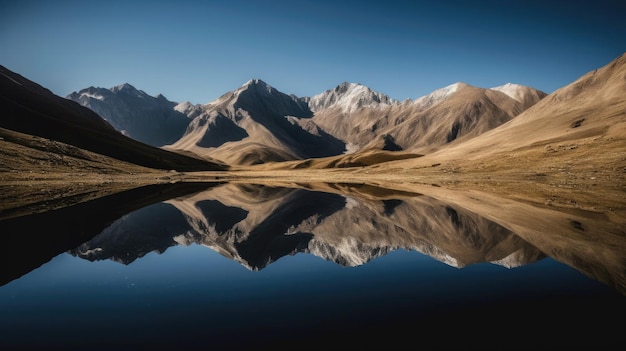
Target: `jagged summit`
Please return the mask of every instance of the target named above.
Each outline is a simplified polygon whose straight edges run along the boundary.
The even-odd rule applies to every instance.
[[[107,95],[108,90],[105,92],[106,89],[94,87],[93,85],[89,87],[81,90],[77,92],[73,92],[66,97],[71,100],[78,101],[82,99],[88,99],[105,100]]]
[[[386,95],[375,91],[364,85],[357,83],[343,82],[334,88],[325,91],[320,94],[314,96],[309,99],[309,106],[313,112],[316,112],[330,108],[339,109],[345,113],[351,113],[362,107],[374,107],[380,105],[390,105],[400,103]]]
[[[139,90],[137,89],[132,85],[128,83],[123,83],[123,84],[116,86],[112,87],[110,90],[113,92],[125,92],[129,93],[134,92],[138,92]]]
[[[150,145],[159,147],[173,142],[182,136],[189,122],[189,117],[173,108],[178,104],[170,101],[161,94],[153,97],[127,83],[112,87],[111,89],[91,87],[69,94],[67,98],[89,108],[109,123],[117,130],[127,136]]]
[[[262,80],[257,78],[254,78],[247,81],[247,82],[242,85],[245,86],[260,86],[265,87],[263,86],[268,86],[268,84]]]
[[[251,115],[264,116],[280,116],[280,118],[287,116],[310,117],[312,114],[305,102],[294,95],[288,95],[276,89],[260,79],[257,78],[249,80],[238,88],[224,94],[215,100],[203,106],[209,109],[214,108],[231,110],[231,113],[223,113],[226,115],[233,115],[234,111],[238,109],[242,109],[250,112],[255,111]]]
[[[333,89],[334,91],[340,93],[344,93],[351,89],[360,88],[367,88],[367,87],[360,83],[354,83],[345,81],[343,82]]]
[[[287,95],[282,93],[262,80],[257,78],[254,78],[247,81],[237,88],[223,94],[215,100],[205,104],[206,107],[232,104],[243,97],[248,97],[247,99],[254,96],[257,97],[252,99],[266,98],[281,95]]]
[[[279,91],[262,80],[257,78],[254,79],[250,79],[239,88],[234,91],[240,94],[244,92],[251,92],[253,91],[262,95],[268,95],[283,94],[279,92]]]

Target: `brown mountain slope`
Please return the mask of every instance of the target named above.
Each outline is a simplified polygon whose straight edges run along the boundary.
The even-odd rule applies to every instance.
[[[548,144],[555,143],[582,141],[592,141],[588,138],[602,138],[608,141],[616,141],[625,138],[626,122],[626,54],[623,54],[607,65],[584,75],[572,83],[555,91],[514,119],[498,128],[486,133],[475,139],[461,144],[454,145],[428,156],[424,162],[428,162],[432,159],[470,158],[472,159],[481,158],[505,151],[521,151],[539,147],[550,148]]]
[[[518,84],[509,83],[496,87],[490,88],[493,90],[499,91],[504,93],[514,99],[522,103],[525,109],[533,105],[547,95],[547,94],[543,92],[527,86],[518,85]]]
[[[486,89],[475,87],[462,83],[456,83],[415,101],[389,106],[388,105],[362,109],[358,109],[350,114],[345,113],[338,109],[325,110],[311,119],[317,123],[321,123],[330,132],[339,135],[349,142],[366,144],[352,147],[358,149],[356,152],[323,158],[268,164],[266,168],[277,169],[320,168],[340,168],[369,166],[389,161],[416,158],[449,144],[457,144],[475,137],[512,119],[545,96],[543,92],[527,87],[512,85],[504,86],[511,87],[506,93],[495,89]]]
[[[250,172],[240,174],[248,179],[256,177],[268,180],[283,177],[292,181],[300,179],[322,182],[366,182],[388,187],[398,186],[409,187],[413,184],[427,184],[465,191],[476,190],[540,206],[568,208],[576,212],[583,211],[603,213],[626,226],[626,134],[626,56],[622,55],[606,66],[588,73],[572,83],[554,92],[509,122],[466,141],[452,144],[422,156],[418,153],[403,152],[397,154],[405,157],[395,158],[391,156],[397,153],[368,151],[364,154],[369,162],[354,163],[360,153],[336,157],[254,167]]]
[[[223,95],[216,100],[201,107],[202,112],[192,120],[183,136],[176,142],[165,147],[171,150],[187,150],[203,156],[221,160],[229,164],[254,164],[320,157],[339,154],[344,151],[344,144],[323,131],[310,126],[301,126],[292,119],[297,117],[308,119],[312,114],[305,102],[293,96],[282,93],[260,80],[255,79],[249,81],[237,89]]]
[[[405,122],[391,128],[386,133],[393,136],[397,143],[404,145],[404,149],[420,152],[430,151],[451,143],[457,143],[470,139],[507,122],[522,112],[536,101],[526,105],[501,92],[490,89],[483,89],[460,83],[458,89],[447,99],[425,110],[416,113],[404,112],[410,116]]]
[[[124,161],[147,167],[161,169],[172,169],[184,171],[203,170],[225,170],[226,166],[219,163],[193,156],[168,151],[141,143],[125,136],[115,130],[94,112],[74,102],[55,95],[50,91],[0,65],[0,106],[2,113],[0,120],[0,127],[63,142],[87,150]]]
[[[565,206],[576,207],[580,200],[593,204],[587,209],[605,209],[623,217],[618,211],[626,210],[625,200],[626,196],[626,55],[622,55],[605,66],[588,73],[572,83],[552,93],[514,119],[503,125],[462,143],[454,144],[420,158],[370,167],[367,171],[371,173],[385,173],[392,170],[397,174],[408,173],[436,179],[439,184],[471,186],[492,189],[520,198],[530,198],[534,201],[549,205],[559,202]]]
[[[338,169],[360,167],[376,165],[392,161],[411,159],[424,156],[420,154],[401,151],[394,151],[376,150],[372,149],[351,154],[301,160],[278,162],[270,162],[266,164],[234,167],[233,170],[239,169],[256,171],[277,170],[317,169]]]
[[[57,141],[0,128],[0,219],[43,211],[66,206],[146,184],[170,182],[177,175],[139,166],[85,150]]]
[[[414,152],[429,152],[449,143],[469,139],[500,125],[510,120],[541,99],[545,93],[523,86],[509,85],[511,96],[500,90],[479,88],[463,83],[455,83],[414,101],[406,101],[400,104],[384,105],[368,108],[358,109],[349,113],[338,108],[321,111],[311,119],[332,135],[348,143],[348,151],[359,151],[372,149],[383,150],[410,150]]]

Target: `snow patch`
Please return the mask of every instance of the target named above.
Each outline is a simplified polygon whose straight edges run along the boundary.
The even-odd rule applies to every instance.
[[[94,94],[86,92],[82,93],[81,92],[81,97],[85,96],[86,97],[96,99],[102,101],[105,99],[104,96],[98,94]]]
[[[490,262],[494,264],[502,266],[506,268],[513,268],[518,267],[523,265],[523,253],[521,250],[512,253],[508,256],[502,259]]]
[[[97,254],[103,251],[103,249],[99,247],[96,247],[96,248],[84,250],[85,251],[79,249],[79,256],[88,256],[93,254]]]
[[[506,84],[499,86],[491,88],[489,89],[499,91],[518,101],[522,102],[525,87],[521,85],[510,83],[506,83]]]
[[[449,97],[454,94],[463,83],[458,82],[434,91],[428,95],[420,97],[413,102],[416,105],[420,107],[420,109],[425,109],[447,99]]]
[[[325,109],[331,108],[335,108],[339,109],[345,113],[351,113],[362,107],[377,107],[388,106],[399,103],[398,101],[390,98],[386,95],[373,91],[368,87],[361,84],[344,82],[333,89],[328,90],[312,97],[308,101],[310,109],[315,112]]]
[[[173,109],[179,112],[184,113],[188,110],[194,106],[188,101],[177,104]]]

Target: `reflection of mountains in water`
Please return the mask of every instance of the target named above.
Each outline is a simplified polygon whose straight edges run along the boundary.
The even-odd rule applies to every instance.
[[[89,201],[45,212],[6,218],[0,221],[0,231],[3,243],[0,247],[0,286],[21,276],[40,266],[56,256],[89,240],[107,228],[116,225],[121,217],[138,209],[176,197],[195,192],[217,185],[216,183],[179,183],[169,184],[150,185],[116,193]]]
[[[482,262],[490,262],[509,267],[524,265],[546,257],[542,252],[502,226],[464,209],[418,194],[401,193],[377,199],[341,195],[333,193],[253,185],[226,184],[191,195],[181,197],[135,211],[119,219],[95,237],[70,252],[74,255],[90,260],[110,259],[127,264],[152,251],[162,252],[171,246],[179,244],[188,245],[195,243],[206,246],[252,270],[259,270],[284,256],[299,253],[309,253],[344,266],[357,266],[398,249],[419,251],[451,266],[460,267]]]

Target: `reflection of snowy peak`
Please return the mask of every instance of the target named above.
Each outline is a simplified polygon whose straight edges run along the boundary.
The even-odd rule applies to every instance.
[[[308,245],[307,252],[313,255],[338,264],[345,267],[354,267],[362,265],[376,258],[381,257],[399,248],[388,246],[381,247],[368,245],[360,242],[351,237],[345,237],[339,245],[332,245],[322,240],[312,239]]]
[[[358,266],[399,249],[421,252],[451,266],[462,267],[481,262],[490,262],[507,266],[517,266],[532,262],[543,257],[539,251],[505,228],[470,212],[455,208],[433,199],[421,197],[386,200],[369,200],[330,193],[246,185],[225,184],[211,189],[134,212],[117,221],[95,238],[73,251],[75,255],[92,260],[110,259],[127,264],[151,251],[162,252],[168,247],[176,244],[189,245],[195,243],[206,246],[253,271],[259,270],[285,256],[301,253],[308,253],[343,266]]]
[[[368,87],[360,84],[344,82],[333,89],[327,90],[320,94],[314,96],[308,99],[309,107],[315,112],[331,108],[339,109],[346,113],[350,113],[364,107],[373,107],[397,104],[399,102],[381,93],[375,92]]]

